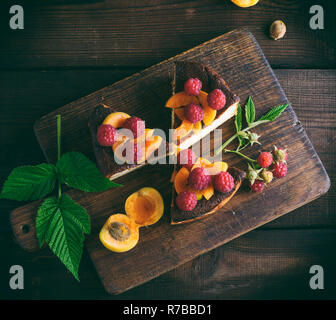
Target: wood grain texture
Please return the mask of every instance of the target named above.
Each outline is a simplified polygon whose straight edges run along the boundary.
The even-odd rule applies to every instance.
[[[47,248],[36,253],[27,253],[22,250],[4,233],[0,234],[0,243],[6,243],[5,255],[0,266],[1,275],[0,282],[1,287],[0,298],[11,299],[143,299],[248,299],[336,299],[336,278],[335,273],[336,261],[330,253],[334,251],[336,243],[336,230],[329,229],[277,230],[265,230],[257,229],[199,257],[143,285],[116,296],[109,296],[103,288],[86,250],[81,263],[79,275],[82,282],[78,283],[53,254]],[[8,285],[8,267],[16,262],[24,266],[25,274],[25,290],[11,290]],[[308,283],[310,278],[309,269],[313,264],[319,264],[323,266],[325,274],[325,290],[311,290]]]
[[[297,119],[293,110],[290,106],[276,123],[266,124],[263,128],[263,147],[267,149],[275,143],[288,148],[290,169],[288,176],[275,182],[263,193],[258,195],[243,190],[215,215],[187,226],[170,226],[166,217],[158,225],[141,230],[140,242],[132,251],[118,255],[110,253],[100,245],[97,234],[102,224],[110,213],[122,210],[124,198],[130,193],[144,185],[150,185],[157,188],[166,200],[169,192],[169,174],[163,174],[163,166],[157,167],[149,166],[136,172],[137,179],[130,174],[119,179],[125,186],[116,193],[112,190],[99,194],[87,195],[74,191],[70,192],[74,199],[86,207],[91,216],[93,228],[91,236],[87,240],[87,246],[91,257],[107,291],[111,293],[119,293],[153,278],[199,255],[276,218],[316,198],[326,192],[329,187],[329,179],[303,128]],[[150,122],[151,126],[165,127],[161,104],[169,95],[170,72],[173,59],[138,73],[127,79],[74,102],[42,118],[35,127],[41,145],[49,159],[55,159],[55,148],[53,143],[55,136],[55,113],[61,113],[63,117],[63,130],[64,152],[74,149],[90,153],[85,134],[88,114],[103,97],[105,103],[119,106],[120,111],[137,110],[137,114]],[[244,31],[237,30],[178,56],[174,59],[190,59],[199,60],[217,70],[228,82],[233,91],[238,92],[244,102],[248,95],[252,96],[257,106],[257,118],[272,106],[288,102],[283,92],[252,35]],[[34,246],[31,237],[21,238],[22,234],[19,228],[25,218],[32,225],[31,212],[36,210],[37,202],[14,211],[11,216],[14,232],[20,239],[22,245],[32,250]],[[232,165],[243,165],[239,159],[228,155],[225,159]],[[232,131],[232,124],[223,126],[224,135],[229,136]],[[143,262],[136,268],[131,268],[135,260]],[[144,100],[148,105],[158,106],[149,110],[144,107]],[[248,156],[256,156],[258,150],[254,149],[249,152]],[[169,167],[165,165],[165,170],[170,171]],[[265,204],[260,207],[261,200]]]
[[[263,0],[253,7],[246,9],[237,7],[228,0],[197,0],[193,1],[161,0],[157,1],[149,0],[109,0],[93,2],[87,1],[80,3],[76,0],[69,3],[61,2],[48,4],[44,1],[24,1],[25,17],[25,29],[18,32],[8,28],[8,7],[0,11],[0,25],[3,43],[0,49],[0,68],[39,68],[68,67],[149,66],[238,27],[245,26],[251,30],[261,45],[272,66],[292,68],[327,68],[336,66],[335,54],[336,32],[333,6],[334,0],[319,0],[325,11],[325,30],[314,31],[309,28],[309,7],[317,2],[310,0]],[[269,25],[276,19],[284,20],[288,30],[285,39],[278,41],[270,40],[268,36]]]

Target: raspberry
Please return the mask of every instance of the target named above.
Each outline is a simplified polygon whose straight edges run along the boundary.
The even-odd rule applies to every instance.
[[[194,103],[191,103],[184,107],[184,114],[187,120],[193,123],[196,123],[202,120],[204,115],[204,112],[202,107]]]
[[[267,168],[268,167],[272,164],[273,160],[272,154],[268,152],[263,152],[261,153],[260,153],[257,159],[258,164],[263,168]]]
[[[191,78],[187,80],[184,85],[184,90],[188,95],[192,95],[196,96],[199,95],[200,91],[202,87],[202,83],[199,79],[195,78]]]
[[[177,157],[177,163],[180,165],[185,167],[190,170],[195,162],[196,158],[195,153],[191,150],[193,149],[185,149],[180,151]]]
[[[265,184],[264,181],[260,180],[254,180],[256,181],[252,184],[250,184],[250,187],[252,191],[257,192],[262,192],[264,188]]]
[[[141,159],[143,156],[143,152],[142,148],[138,147],[138,144],[131,141],[127,141],[124,146],[124,149],[122,153],[122,156],[125,157],[127,163],[130,164],[136,164],[140,158]]]
[[[214,177],[214,188],[218,191],[224,193],[230,192],[234,187],[234,179],[230,173],[222,171]]]
[[[123,125],[123,128],[129,129],[133,134],[133,138],[136,138],[144,134],[145,130],[145,122],[141,119],[137,117],[131,117],[126,119]]]
[[[273,156],[275,161],[278,162],[286,162],[287,158],[288,154],[287,156],[287,151],[284,149],[279,148],[279,149],[275,146],[274,145]]]
[[[190,191],[184,191],[177,195],[176,200],[176,204],[180,210],[185,211],[192,211],[195,207],[197,204],[197,198],[195,193]]]
[[[189,176],[188,182],[191,188],[195,190],[202,190],[206,188],[209,184],[211,180],[211,176],[208,173],[206,169],[201,167],[198,167],[191,171],[191,172]]]
[[[272,168],[273,175],[277,178],[281,178],[287,175],[287,166],[285,162],[277,162],[279,163],[275,163]]]
[[[226,102],[226,98],[224,93],[219,89],[216,89],[214,90],[208,94],[207,99],[208,104],[211,108],[215,110],[219,110],[223,108],[225,106]]]
[[[116,139],[117,131],[114,127],[108,124],[103,124],[99,126],[97,130],[97,139],[98,143],[102,146],[112,146],[114,143]]]

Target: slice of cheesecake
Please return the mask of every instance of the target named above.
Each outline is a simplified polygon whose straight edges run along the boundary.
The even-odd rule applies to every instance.
[[[212,177],[212,181],[203,191],[196,191],[191,189],[187,182],[190,174],[193,169],[189,170],[184,167],[180,167],[178,171],[174,174],[172,195],[171,212],[171,224],[181,224],[194,221],[205,217],[215,212],[224,206],[236,193],[245,177],[245,172],[234,167],[227,168],[227,164],[223,169],[214,168],[207,162],[203,165],[211,174],[211,170],[215,169],[216,170],[215,174],[221,171],[226,171],[233,177],[234,183],[233,188],[228,192],[221,192],[215,189],[213,183],[213,175]],[[197,199],[197,204],[191,211],[183,211],[177,206],[176,199],[177,195],[184,191],[195,192]],[[218,163],[221,167],[221,163]]]
[[[145,165],[152,155],[153,156],[157,157],[159,148],[164,148],[165,150],[164,156],[169,153],[169,143],[160,137],[154,135],[154,129],[145,129],[144,137],[145,141],[139,142],[138,146],[142,146],[146,149],[142,153],[141,159],[137,160],[135,164],[127,161],[122,164],[117,162],[115,157],[119,147],[122,151],[122,144],[128,141],[125,139],[120,139],[113,144],[113,146],[104,146],[100,145],[97,139],[97,130],[100,125],[113,123],[113,126],[117,129],[122,126],[123,121],[130,116],[122,112],[117,112],[108,106],[101,104],[94,109],[89,118],[89,123],[88,123],[92,138],[92,144],[98,167],[103,175],[111,180],[115,179],[139,168]]]
[[[225,122],[236,115],[239,101],[239,97],[231,91],[229,87],[222,77],[214,70],[200,63],[191,61],[177,61],[175,64],[174,77],[172,85],[173,96],[167,102],[165,106],[172,109],[172,122],[171,126],[175,131],[175,136],[179,149],[186,149],[197,142]],[[196,124],[190,123],[184,116],[184,107],[190,103],[194,103],[198,104],[203,108],[204,114],[203,120]],[[207,102],[207,95],[215,89],[220,89],[224,94],[226,98],[226,104],[221,110],[214,110],[210,108]],[[198,96],[188,96],[184,91],[184,83],[191,78],[198,78],[202,83],[202,90]]]

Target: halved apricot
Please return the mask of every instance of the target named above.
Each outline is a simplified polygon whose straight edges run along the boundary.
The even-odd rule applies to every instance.
[[[196,168],[199,167],[207,168],[205,167],[210,166],[213,164],[210,161],[205,158],[199,157],[196,161],[194,165],[192,166],[191,171]]]
[[[104,119],[103,124],[109,124],[115,128],[121,128],[127,118],[131,118],[129,117],[131,116],[126,113],[122,112],[115,112],[110,114]]]
[[[125,210],[128,217],[132,220],[139,226],[146,226],[151,225],[155,223],[162,217],[164,210],[164,205],[162,197],[160,193],[156,189],[149,187],[145,187],[130,195],[127,199],[125,203]]]
[[[202,90],[198,96],[199,101],[202,106],[204,112],[203,119],[204,120],[202,120],[205,126],[207,126],[211,124],[216,117],[217,111],[209,107],[207,100],[207,98],[208,94],[205,92],[203,91]]]
[[[173,138],[174,140],[178,140],[181,139],[189,134],[193,129],[193,123],[192,123],[186,119],[182,121],[181,125],[174,130]]]
[[[110,250],[116,252],[123,252],[127,251],[131,249],[138,243],[139,237],[139,228],[137,224],[130,218],[124,214],[115,214],[110,216],[102,228],[99,235],[100,240],[105,247]]]
[[[183,106],[185,106],[190,103],[194,103],[198,104],[198,99],[194,96],[187,95],[184,91],[177,93],[169,98],[165,106],[169,108],[179,108]]]

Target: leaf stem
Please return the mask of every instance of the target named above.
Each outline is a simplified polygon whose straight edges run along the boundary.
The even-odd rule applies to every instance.
[[[222,145],[216,150],[215,154],[217,155],[235,139],[237,138],[239,133],[237,133],[230,138]],[[254,122],[249,126],[246,128],[240,131],[240,132],[244,132],[249,130],[263,123],[269,122],[269,120],[259,120],[255,122]]]
[[[57,156],[57,160],[59,161],[61,157],[61,116],[59,113],[57,116],[56,114],[57,122],[57,150],[58,152]],[[58,198],[60,198],[62,193],[61,186],[61,182],[59,178],[58,181]]]
[[[248,157],[240,152],[235,150],[231,150],[225,149],[224,152],[227,153],[233,153],[238,155],[242,157],[247,160],[253,164],[253,163],[257,163],[257,161]]]

